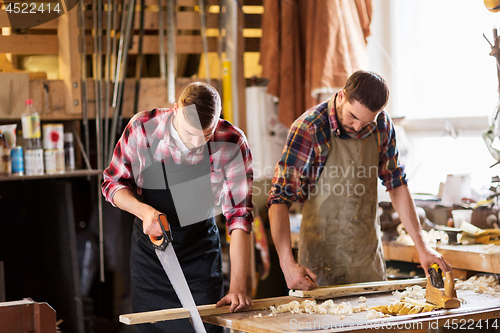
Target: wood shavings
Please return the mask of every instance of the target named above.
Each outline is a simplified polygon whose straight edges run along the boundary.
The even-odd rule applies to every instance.
[[[405,297],[409,297],[415,299],[425,299],[425,288],[424,290],[421,286],[415,285],[414,286],[408,287],[402,292],[397,291],[397,290],[393,292],[393,295],[401,299]]]
[[[262,318],[262,314],[260,312],[258,315],[254,316],[254,318]]]
[[[500,286],[496,278],[492,275],[489,276],[473,276],[466,281],[458,280],[455,285],[455,289],[460,290],[471,290],[477,293],[482,294],[488,294],[494,296],[500,295]]]
[[[341,320],[345,319],[345,317],[346,316],[342,315],[340,317]]]
[[[365,303],[366,301],[366,297],[362,296],[360,296],[358,300],[360,303]]]
[[[372,310],[368,310],[368,312],[366,314],[366,318],[369,319],[377,319],[387,317],[389,316],[381,312],[371,309]]]
[[[271,312],[270,316],[275,316],[280,313],[290,312],[298,314],[320,314],[327,315],[325,314],[346,315],[353,315],[351,314],[369,310],[366,304],[362,304],[358,306],[353,307],[349,302],[343,302],[336,305],[332,300],[328,300],[320,304],[317,304],[316,301],[304,300],[301,304],[297,301],[292,301],[287,304],[278,305],[277,307],[271,306],[270,308]]]
[[[428,232],[422,229],[422,238],[424,243],[432,247],[436,247],[438,243],[443,244],[449,244],[449,237],[447,233],[441,230],[432,229]],[[399,223],[397,230],[399,235],[396,240],[397,243],[407,245],[415,245],[412,239],[406,232],[403,225]]]
[[[388,305],[383,305],[372,307],[371,306],[370,310],[375,310],[387,315],[403,315],[420,313],[425,312],[429,312],[439,308],[438,307],[429,303],[424,302],[417,300],[409,298],[404,298],[403,300],[399,300],[395,302]]]

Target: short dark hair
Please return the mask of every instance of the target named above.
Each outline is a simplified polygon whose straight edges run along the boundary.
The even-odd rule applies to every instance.
[[[199,82],[195,82],[188,85],[181,94],[178,101],[185,107],[194,104],[196,107],[196,112],[190,108],[186,108],[184,115],[186,119],[191,125],[195,125],[199,122],[203,130],[215,125],[214,124],[221,108],[221,100],[219,94],[215,88],[207,83]]]
[[[389,98],[389,90],[385,80],[379,75],[375,73],[361,70],[358,70],[349,77],[344,87],[345,96],[350,103],[355,100],[373,112],[377,112],[383,109],[387,103]]]

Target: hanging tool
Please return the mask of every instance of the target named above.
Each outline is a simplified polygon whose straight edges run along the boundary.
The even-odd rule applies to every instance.
[[[94,70],[95,92],[95,114],[96,134],[97,166],[98,170],[103,171],[102,150],[101,120],[102,100],[101,96],[102,60],[102,0],[93,0],[93,21],[94,53]],[[102,209],[102,198],[100,186],[101,186],[102,175],[100,172],[97,178],[97,189],[99,236],[100,269],[100,279],[103,283],[105,279],[104,274],[104,258]]]
[[[168,97],[168,103],[173,105],[176,101],[175,95],[176,91],[176,69],[177,65],[176,46],[176,37],[177,33],[176,26],[176,16],[174,11],[176,11],[176,0],[167,0],[168,27],[167,34],[168,58],[168,77],[167,81]]]
[[[126,33],[120,36],[120,45],[118,54],[117,69],[117,75],[115,78],[115,85],[113,101],[114,112],[110,134],[108,163],[111,160],[118,123],[118,119],[120,115],[123,89],[126,77],[126,72],[128,53],[133,25],[134,12],[135,4],[135,0],[129,0],[129,3],[126,16],[126,23],[122,14],[122,23],[125,23],[125,28],[122,24],[122,30]]]
[[[112,0],[107,0],[107,15],[106,38],[105,68],[105,97],[103,115],[103,130],[104,134],[103,139],[103,161],[107,161],[107,151],[106,147],[108,140],[108,123],[110,100],[110,87],[111,65],[111,38],[112,16],[114,9],[112,5]]]
[[[138,112],[139,99],[140,95],[140,80],[142,75],[143,55],[143,41],[144,31],[145,9],[145,0],[140,0],[140,21],[138,47],[138,51],[136,64],[135,83],[135,88],[134,103],[133,110],[134,114]]]
[[[81,89],[82,111],[83,124],[85,140],[85,149],[81,149],[88,157],[90,148],[89,137],[88,111],[87,104],[88,99],[87,96],[87,78],[86,55],[86,47],[85,20],[85,8],[84,1],[80,1],[79,6],[79,17],[80,31],[79,31],[81,54],[80,52],[81,70]],[[91,170],[90,164],[86,166]]]
[[[112,26],[112,49],[110,58],[110,81],[116,84],[115,78],[117,70],[116,71],[117,59],[117,50],[118,52],[117,44],[118,22],[118,0],[113,0]],[[105,157],[104,161],[108,161],[110,152],[108,148],[110,140],[109,137],[109,109],[106,115],[106,119],[104,131],[104,148],[105,152],[104,153]],[[122,9],[124,9],[124,1],[126,0],[122,0]],[[108,105],[111,103],[108,101]]]
[[[203,46],[203,54],[205,62],[206,80],[207,84],[211,84],[209,60],[208,51],[208,45],[206,31],[206,26],[205,5],[205,1],[203,0],[198,0],[200,16],[201,24],[201,34]]]
[[[163,6],[163,0],[158,0],[158,25],[159,47],[159,56],[160,78],[165,81],[166,77],[166,64],[165,43],[165,30],[164,26],[165,14],[165,6]]]
[[[158,219],[163,235],[158,237],[149,236],[159,260],[167,275],[181,303],[183,308],[189,311],[191,316],[191,320],[195,330],[198,333],[206,333],[206,331],[186,280],[176,255],[172,244],[173,238],[167,218],[164,214],[160,214]]]

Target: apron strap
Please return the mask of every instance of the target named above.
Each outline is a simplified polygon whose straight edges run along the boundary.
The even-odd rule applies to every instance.
[[[152,151],[156,151],[157,148],[160,141],[160,139],[155,138],[152,145],[150,146],[149,142],[148,137],[143,124],[141,124],[141,127],[145,136],[147,149],[150,160],[150,164],[154,163],[153,162],[153,155]],[[164,162],[163,158],[161,161],[164,178],[166,188],[168,188],[168,185],[166,171],[164,163]]]

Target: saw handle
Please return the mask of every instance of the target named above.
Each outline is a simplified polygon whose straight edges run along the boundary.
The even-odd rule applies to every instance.
[[[149,235],[150,240],[152,243],[154,248],[159,250],[164,251],[168,245],[170,243],[173,241],[172,232],[171,234],[169,223],[168,223],[166,215],[162,214],[161,213],[158,217],[158,221],[160,226],[162,230],[163,235],[161,236],[153,236]]]

